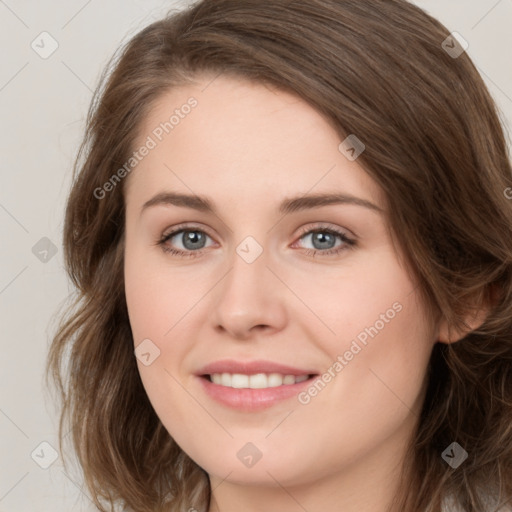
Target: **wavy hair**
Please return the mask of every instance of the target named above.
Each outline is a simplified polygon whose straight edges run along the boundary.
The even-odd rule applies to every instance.
[[[102,200],[96,192],[129,158],[144,118],[162,94],[197,77],[227,75],[274,86],[302,98],[329,121],[342,139],[353,133],[367,146],[357,161],[381,187],[388,203],[390,232],[405,254],[407,269],[417,278],[432,320],[444,318],[461,337],[456,343],[435,343],[428,368],[426,397],[403,469],[401,491],[395,498],[393,510],[438,512],[449,497],[467,512],[480,512],[512,501],[512,174],[510,154],[499,112],[474,64],[465,51],[457,58],[448,48],[458,46],[445,26],[406,0],[202,0],[183,10],[175,10],[140,31],[116,52],[104,70],[89,109],[85,134],[75,162],[72,186],[66,206],[63,243],[66,270],[75,289],[52,337],[45,377],[55,385],[61,406],[58,441],[64,458],[64,439],[69,432],[89,492],[100,511],[122,508],[142,512],[208,510],[211,491],[207,473],[188,457],[170,436],[150,404],[138,372],[124,293],[123,269],[125,209],[123,180]],[[449,466],[440,454],[456,440],[470,455],[457,470]],[[467,314],[487,307],[485,322],[468,330]]]

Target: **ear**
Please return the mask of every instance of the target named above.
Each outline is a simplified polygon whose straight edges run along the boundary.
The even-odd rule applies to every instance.
[[[465,337],[470,332],[481,326],[484,322],[488,314],[488,309],[481,308],[474,313],[466,315],[464,319],[464,327],[460,329],[452,329],[444,317],[440,322],[437,341],[448,344],[456,342]]]
[[[470,332],[476,329],[482,325],[491,311],[491,304],[494,305],[498,298],[498,290],[494,287],[490,287],[490,298],[486,303],[483,299],[481,293],[478,299],[473,302],[473,306],[469,309],[463,321],[464,327],[460,329],[455,329],[449,325],[444,316],[440,321],[438,327],[438,332],[437,341],[448,344],[456,342],[465,337]],[[476,303],[478,303],[478,307],[474,305]]]

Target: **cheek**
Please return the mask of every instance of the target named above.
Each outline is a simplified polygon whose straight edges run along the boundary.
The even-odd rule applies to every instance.
[[[129,275],[126,285],[126,298],[129,318],[135,345],[145,338],[149,338],[155,341],[159,347],[167,352],[179,350],[180,344],[175,342],[179,332],[182,340],[182,333],[193,333],[197,326],[197,321],[193,322],[195,305],[204,294],[190,286],[181,286],[177,279],[167,279],[162,275],[156,280],[144,279],[142,273],[130,280]]]
[[[154,261],[148,264],[148,254],[138,247],[131,247],[127,244],[124,273],[125,283],[125,293],[129,319],[140,376],[149,398],[159,415],[171,414],[170,407],[172,403],[187,399],[181,396],[182,389],[172,377],[182,380],[188,369],[183,363],[193,346],[190,342],[190,335],[197,327],[197,321],[194,321],[194,305],[201,297],[200,293],[182,273],[170,272],[169,269]]]
[[[165,279],[165,269],[160,268],[153,262],[148,262],[148,251],[134,244],[128,239],[126,244],[124,273],[126,302],[135,345],[139,344],[142,340],[148,338],[153,340],[161,347],[161,342],[175,321],[174,313],[184,299],[183,295],[184,289]]]
[[[351,341],[358,337],[364,343],[365,339],[371,339],[369,332],[387,330],[392,322],[397,329],[405,317],[414,316],[422,312],[416,303],[412,311],[409,307],[406,314],[399,313],[415,294],[415,284],[404,270],[400,266],[396,257],[386,246],[359,254],[342,265],[303,275],[297,275],[291,272],[284,279],[307,308],[296,318],[290,318],[290,322],[301,322],[304,327],[313,330],[311,339],[325,340],[330,348],[329,352],[335,354],[342,350],[348,349]]]
[[[355,266],[332,284],[324,304],[319,297],[315,303],[314,293],[309,302],[322,314],[322,320],[331,328],[332,334],[316,338],[331,362],[331,372],[340,377],[333,379],[332,392],[350,402],[352,397],[351,407],[357,410],[383,405],[383,418],[385,414],[385,408],[394,405],[400,406],[400,400],[408,404],[414,403],[423,383],[424,374],[434,343],[433,331],[420,298],[416,283],[400,265],[395,255],[387,251],[383,252],[360,266]],[[359,393],[351,394],[350,389],[357,389]]]
[[[125,283],[125,295],[139,373],[148,398],[159,417],[164,420],[166,428],[182,424],[175,420],[180,405],[188,403],[186,394],[177,381],[183,378],[177,370],[187,348],[187,343],[177,343],[176,334],[183,324],[186,328],[188,319],[186,316],[177,324],[185,312],[180,313],[188,302],[183,296],[186,290],[177,286],[171,286],[162,269],[147,264],[147,257],[136,247],[132,248],[127,244],[124,273]],[[171,425],[166,424],[171,419]],[[176,329],[172,328],[176,323]]]
[[[340,429],[347,420],[346,412],[351,410],[350,421],[353,429],[359,431],[360,439],[388,434],[401,423],[411,411],[419,412],[422,387],[425,381],[425,373],[434,343],[432,327],[429,323],[417,292],[410,281],[405,277],[398,288],[399,279],[389,288],[376,288],[373,295],[359,308],[354,305],[350,311],[358,323],[351,322],[350,329],[343,331],[342,321],[338,322],[338,328],[341,333],[334,342],[329,343],[328,350],[333,365],[338,363],[333,370],[334,376],[328,392],[324,394],[324,401],[343,404],[344,413],[333,414],[333,422]],[[371,433],[375,425],[381,425],[381,434]],[[374,420],[370,426],[367,420],[369,410]]]

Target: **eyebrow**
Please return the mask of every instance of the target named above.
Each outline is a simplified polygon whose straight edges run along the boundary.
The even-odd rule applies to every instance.
[[[278,210],[280,214],[288,214],[300,211],[331,205],[349,204],[364,207],[379,213],[383,213],[382,209],[370,201],[347,194],[341,193],[331,193],[327,194],[320,194],[306,195],[284,199],[280,205]],[[211,200],[205,196],[191,195],[174,192],[161,192],[156,195],[144,203],[141,209],[141,215],[147,209],[154,206],[163,205],[171,205],[190,208],[202,212],[211,213],[217,216],[217,211]]]

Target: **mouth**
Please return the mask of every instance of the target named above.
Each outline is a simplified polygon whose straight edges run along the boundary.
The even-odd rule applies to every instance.
[[[289,403],[293,399],[297,400],[299,393],[312,383],[320,375],[316,374],[304,374],[298,375],[271,373],[246,374],[215,373],[196,376],[205,395],[210,399],[223,406],[240,412],[253,413],[281,404]]]
[[[274,373],[258,373],[249,375],[240,373],[217,373],[201,375],[200,377],[216,385],[236,389],[266,389],[292,385],[300,383],[318,376],[317,374],[308,374],[298,375]]]

